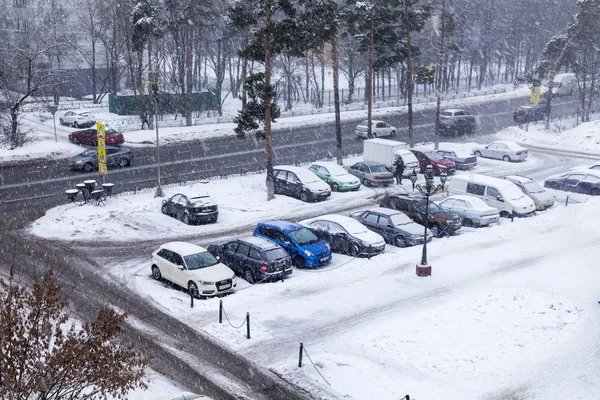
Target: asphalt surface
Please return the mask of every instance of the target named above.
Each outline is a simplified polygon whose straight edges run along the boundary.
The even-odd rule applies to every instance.
[[[86,179],[98,179],[98,174],[81,174],[70,171],[66,160],[1,167],[0,172],[0,213],[4,215],[0,222],[0,264],[5,274],[10,264],[17,266],[17,274],[25,281],[39,278],[45,268],[51,265],[60,271],[59,277],[75,316],[83,321],[93,318],[101,306],[110,305],[129,313],[126,339],[140,346],[152,344],[152,368],[185,388],[210,395],[217,399],[309,399],[313,397],[253,362],[250,358],[265,361],[275,356],[271,353],[261,355],[261,350],[267,351],[270,343],[261,343],[244,355],[232,353],[213,340],[158,309],[106,272],[105,262],[115,258],[130,259],[146,256],[153,244],[147,243],[138,246],[119,246],[117,250],[106,243],[96,244],[64,243],[33,238],[10,228],[15,226],[11,221],[24,221],[23,215],[31,216],[65,201],[64,190]],[[208,140],[161,147],[162,179],[165,184],[264,169],[264,142],[249,139],[216,138]],[[275,132],[273,136],[275,163],[289,164],[312,161],[335,156],[335,138],[333,125],[297,128]],[[109,180],[117,185],[118,191],[155,187],[156,183],[155,148],[134,149],[134,167],[110,172]],[[496,130],[512,125],[512,107],[519,101],[496,102],[467,108],[477,116],[478,130],[473,136],[449,139],[457,141],[488,141]],[[432,141],[434,110],[415,114],[415,142]],[[362,153],[362,141],[355,139],[354,130],[357,121],[343,123],[345,155]],[[395,140],[408,141],[406,115],[385,117],[389,123],[399,128]],[[573,113],[572,103],[557,103],[557,113]],[[561,164],[561,156],[549,154],[549,159]]]
[[[212,139],[161,146],[160,152],[162,185],[261,170],[265,168],[264,142],[250,137],[242,140],[232,137],[222,137]],[[64,159],[4,166],[0,166],[0,214],[16,215],[23,220],[27,220],[54,206],[65,203],[66,197],[64,191],[87,179],[103,180],[98,173],[81,173],[69,170],[69,159]],[[273,134],[274,164],[294,164],[335,157],[336,142],[333,123],[320,125],[277,130],[277,123]],[[132,167],[111,170],[106,181],[115,183],[114,193],[157,187],[156,148],[151,146],[146,148],[133,148],[134,160]],[[485,135],[516,124],[512,121],[513,105],[522,103],[527,99],[513,99],[466,107],[477,118],[477,130],[468,140],[485,141]],[[433,125],[435,110],[414,113],[414,139],[417,143],[435,140]],[[362,154],[362,141],[355,137],[354,128],[362,119],[342,123],[344,156]],[[408,142],[407,113],[386,116],[386,121],[398,128],[394,140]],[[572,99],[558,99],[554,104],[553,116],[557,116],[575,113],[575,106]],[[447,138],[442,139],[464,141],[464,138]]]

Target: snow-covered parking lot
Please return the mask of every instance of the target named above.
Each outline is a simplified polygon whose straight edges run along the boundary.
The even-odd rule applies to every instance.
[[[187,293],[151,278],[147,258],[110,261],[106,266],[112,277],[174,316],[300,386],[305,387],[320,399],[397,399],[407,394],[416,399],[600,399],[599,317],[600,229],[595,222],[600,214],[600,199],[581,195],[571,196],[576,201],[564,206],[565,192],[553,192],[560,202],[555,208],[528,219],[502,220],[500,224],[484,229],[464,228],[454,237],[433,240],[428,248],[434,275],[426,279],[415,276],[415,265],[421,260],[421,247],[401,249],[388,245],[384,254],[369,259],[355,259],[335,253],[332,264],[320,270],[296,270],[286,282],[251,285],[240,279],[237,292],[224,298],[196,301],[192,310]],[[203,191],[211,194],[220,206],[220,221],[213,225],[187,226],[160,213],[160,199],[154,199],[152,192],[109,199],[105,207],[66,205],[51,210],[28,229],[41,236],[71,240],[120,240],[193,238],[205,233],[229,232],[236,227],[247,227],[267,217],[296,219],[371,205],[386,189],[366,189],[351,193],[334,193],[329,200],[319,203],[305,203],[281,196],[267,203],[263,175],[251,175],[168,189],[168,195],[183,191]],[[527,162],[518,164],[481,159],[476,172],[499,175],[532,169],[544,171],[544,161],[533,152]],[[309,357],[302,368],[297,368],[299,343],[303,342]],[[251,339],[246,339],[245,325],[237,329],[249,312],[251,316]],[[222,324],[218,323],[219,300],[223,301],[226,317]],[[560,148],[568,145],[567,136],[578,138],[577,129],[561,137]],[[467,150],[471,144],[444,144],[456,150]],[[521,134],[508,130],[503,136]],[[130,321],[143,327],[143,321]]]

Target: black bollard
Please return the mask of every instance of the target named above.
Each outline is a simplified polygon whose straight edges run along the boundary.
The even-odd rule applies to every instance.
[[[221,299],[220,301],[219,304],[219,322],[221,325],[222,321],[223,307],[223,303]]]
[[[300,343],[299,356],[299,358],[298,367],[302,367],[302,363],[303,349],[303,343]]]
[[[250,339],[250,315],[248,311],[247,314],[246,320],[247,328],[247,339]]]
[[[194,295],[193,291],[190,291],[190,297],[191,301],[190,306],[192,309],[194,306]]]

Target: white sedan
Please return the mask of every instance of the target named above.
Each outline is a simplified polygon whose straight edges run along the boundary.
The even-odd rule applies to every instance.
[[[89,127],[93,126],[96,122],[94,115],[88,112],[79,112],[67,111],[59,120],[60,124],[63,125],[71,126],[75,128],[84,127]]]
[[[508,162],[515,161],[525,161],[528,157],[528,151],[527,149],[512,141],[504,140],[498,140],[484,146],[480,146],[473,149],[472,153],[478,157],[492,158]]]
[[[371,120],[371,135],[373,138],[385,136],[396,136],[396,128],[383,121],[379,120]],[[356,125],[355,132],[358,137],[364,139],[369,139],[368,120],[366,120]]]
[[[479,227],[488,226],[492,223],[498,223],[500,218],[499,213],[497,209],[487,205],[483,200],[475,196],[461,195],[457,195],[453,196],[450,196],[438,203],[438,204],[442,209],[453,212],[459,215],[464,226],[472,226]]]
[[[215,258],[212,254],[202,247],[193,244],[182,242],[171,242],[163,245],[152,254],[151,261],[152,277],[157,280],[166,280],[188,290],[189,294],[195,297],[210,297],[233,292],[237,284],[234,272]]]

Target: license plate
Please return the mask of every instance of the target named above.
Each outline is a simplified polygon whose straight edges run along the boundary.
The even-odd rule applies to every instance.
[[[329,257],[324,257],[320,259],[320,262],[325,262],[329,260]]]
[[[227,284],[219,286],[219,288],[217,289],[222,290],[229,289],[231,286],[231,284]]]

